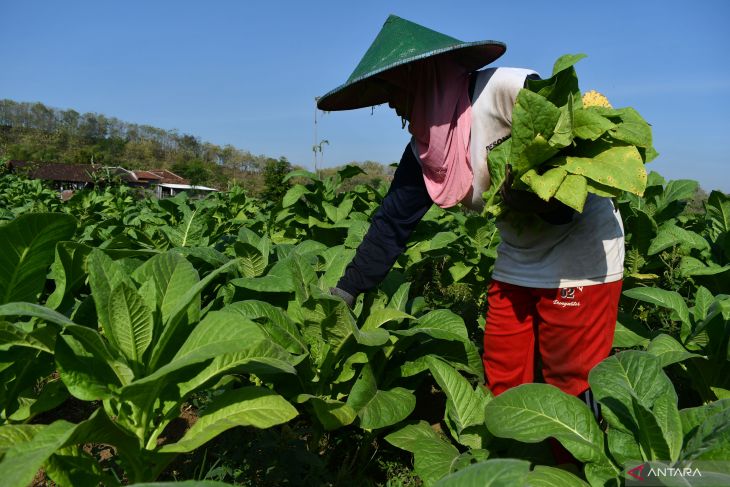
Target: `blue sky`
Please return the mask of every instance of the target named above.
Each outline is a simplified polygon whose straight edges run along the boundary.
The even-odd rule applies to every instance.
[[[581,52],[589,56],[577,65],[582,90],[596,89],[606,94],[615,107],[633,106],[653,125],[655,145],[661,156],[649,166],[669,179],[696,179],[706,190],[719,189],[730,193],[730,157],[727,142],[730,137],[730,3],[724,0],[668,1],[641,0],[604,2],[524,0],[519,2],[472,1],[444,2],[407,0],[355,2],[322,0],[296,1],[70,1],[0,0],[0,98],[40,102],[56,108],[101,113],[134,123],[147,124],[198,136],[203,140],[288,160],[312,169],[314,144],[322,141],[324,166],[369,160],[387,163],[397,161],[408,138],[395,114],[386,107],[317,114],[316,137],[314,98],[344,83],[391,13],[468,42],[487,39],[504,41],[509,49],[494,65],[530,67],[548,75],[557,56]]]

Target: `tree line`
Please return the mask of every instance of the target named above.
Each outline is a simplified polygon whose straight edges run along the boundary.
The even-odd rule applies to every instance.
[[[18,102],[3,98],[0,102],[0,157],[5,159],[80,164],[92,163],[136,169],[166,168],[174,171],[197,185],[211,185],[224,190],[230,183],[242,186],[253,194],[269,196],[273,179],[295,168],[285,157],[275,158],[265,155],[256,155],[228,144],[222,146],[203,141],[198,137],[148,125],[131,123],[97,113],[80,113],[72,109],[56,109],[39,102]],[[376,162],[368,161],[359,165],[368,173],[356,181],[375,184],[391,179],[392,169]]]

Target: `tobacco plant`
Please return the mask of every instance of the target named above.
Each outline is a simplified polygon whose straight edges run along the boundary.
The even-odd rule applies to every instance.
[[[0,469],[7,485],[26,485],[39,467],[47,462],[62,462],[69,447],[86,443],[104,443],[114,446],[128,478],[133,481],[152,481],[178,453],[191,451],[227,429],[237,425],[249,425],[264,428],[290,420],[297,415],[296,409],[274,392],[264,387],[250,386],[227,390],[218,395],[183,437],[174,442],[161,441],[167,426],[179,415],[181,406],[192,393],[233,371],[262,373],[271,369],[293,375],[297,359],[274,342],[261,326],[227,309],[207,312],[201,309],[201,291],[236,265],[234,260],[201,279],[191,264],[175,252],[164,253],[150,259],[129,274],[123,266],[97,249],[88,255],[89,280],[98,322],[97,329],[77,324],[63,315],[42,306],[25,303],[10,303],[0,307],[0,315],[33,317],[60,327],[53,354],[60,377],[72,395],[83,401],[100,401],[102,405],[86,420],[74,425],[62,419],[42,428],[0,428],[14,443],[5,453]],[[87,457],[75,450],[74,455]]]

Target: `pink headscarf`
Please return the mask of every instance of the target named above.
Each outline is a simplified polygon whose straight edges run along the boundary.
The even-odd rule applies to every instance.
[[[416,147],[421,161],[426,188],[433,201],[440,207],[447,208],[458,204],[472,189],[473,173],[470,162],[471,101],[468,93],[469,73],[452,61],[443,59],[436,62],[419,63],[410,76],[413,81],[411,88],[414,94],[414,103],[410,119],[409,130],[416,142]]]

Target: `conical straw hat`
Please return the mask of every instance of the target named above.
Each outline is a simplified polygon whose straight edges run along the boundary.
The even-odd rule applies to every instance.
[[[320,97],[317,102],[318,109],[329,111],[355,109],[384,103],[388,101],[388,85],[376,76],[387,71],[400,69],[412,62],[432,57],[449,57],[457,61],[468,71],[476,70],[496,60],[506,51],[506,45],[501,42],[488,40],[473,42],[464,42],[393,15],[390,15],[377,36],[353,72],[345,83]]]

